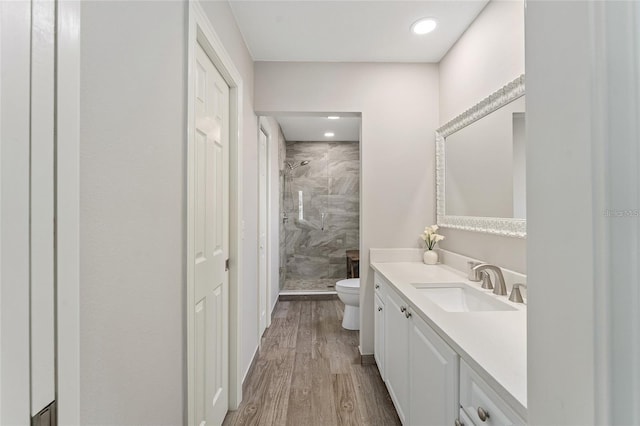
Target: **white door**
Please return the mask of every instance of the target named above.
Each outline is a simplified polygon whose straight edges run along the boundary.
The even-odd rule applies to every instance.
[[[194,323],[195,365],[195,425],[218,425],[222,423],[228,408],[228,271],[226,266],[229,250],[229,195],[228,191],[229,159],[229,87],[203,49],[198,44],[195,68],[195,122],[193,126],[195,132],[194,143],[194,181],[193,189],[194,205],[194,262],[194,305],[195,319]]]
[[[54,276],[55,267],[54,198],[55,75],[55,19],[56,3],[44,0],[19,2],[0,2],[0,178],[2,190],[0,194],[0,223],[1,233],[0,258],[0,424],[29,424],[32,417],[55,401],[55,343]]]
[[[267,237],[268,217],[268,181],[267,166],[268,162],[267,147],[267,136],[262,128],[260,128],[259,135],[259,240],[259,267],[258,271],[259,289],[259,335],[261,336],[267,326],[268,308],[269,304],[268,299],[269,292],[268,287]]]

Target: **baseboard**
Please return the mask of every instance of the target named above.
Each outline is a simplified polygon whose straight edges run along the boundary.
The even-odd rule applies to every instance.
[[[361,353],[360,357],[361,365],[374,365],[376,364],[375,357],[373,354],[369,354],[363,355]]]
[[[247,385],[248,387],[247,379],[253,372],[254,369],[258,359],[260,346],[258,345],[255,350],[252,360],[247,370],[244,375],[242,382],[242,387],[243,395],[245,395],[247,391]]]
[[[275,308],[279,300],[279,297],[278,297],[273,304],[273,306],[271,308],[271,319],[273,320],[275,312]]]

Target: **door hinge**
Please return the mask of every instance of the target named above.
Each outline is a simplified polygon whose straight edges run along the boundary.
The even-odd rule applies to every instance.
[[[230,261],[231,260],[227,259],[225,261],[225,271],[229,271],[230,267]]]

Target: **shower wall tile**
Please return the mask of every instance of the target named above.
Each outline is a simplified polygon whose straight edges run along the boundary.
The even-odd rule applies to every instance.
[[[327,212],[340,214],[341,213],[350,213],[359,214],[359,195],[328,195],[327,198]]]
[[[281,242],[286,258],[286,275],[287,279],[332,278],[346,278],[346,249],[359,249],[359,191],[360,155],[358,143],[344,142],[286,142],[286,162],[296,166],[303,161],[309,161],[308,165],[296,167],[293,171],[285,166],[285,173],[281,182],[283,192],[282,207],[290,219],[281,228],[284,234]],[[303,195],[303,218],[299,219],[299,190]],[[322,216],[323,212],[325,217],[323,230]]]
[[[328,190],[328,195],[352,195],[359,196],[360,183],[358,175],[351,174],[339,177],[329,177],[328,184],[329,185]]]
[[[328,153],[329,161],[334,162],[341,160],[351,160],[356,161],[359,165],[360,157],[360,151],[358,142],[329,142],[328,145]]]

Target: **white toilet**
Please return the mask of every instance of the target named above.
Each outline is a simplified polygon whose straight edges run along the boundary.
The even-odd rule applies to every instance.
[[[359,278],[349,279],[341,280],[336,283],[336,291],[339,298],[345,305],[342,327],[349,330],[359,330],[359,302],[360,280]]]

